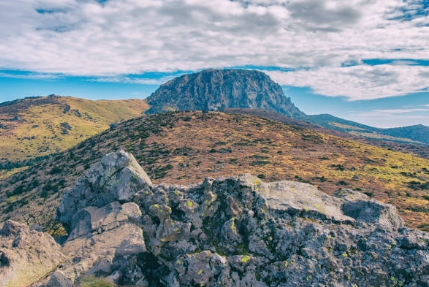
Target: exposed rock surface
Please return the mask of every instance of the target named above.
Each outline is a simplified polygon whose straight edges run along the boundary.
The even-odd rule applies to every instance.
[[[64,194],[57,210],[57,218],[67,226],[73,228],[73,224],[77,222],[73,218],[79,210],[89,206],[102,207],[112,202],[117,201],[123,202],[130,201],[133,195],[138,191],[146,188],[152,185],[148,176],[134,158],[123,151],[115,153],[111,153],[102,158],[100,162],[91,167],[89,171],[77,181],[76,186],[70,191]]]
[[[406,228],[395,207],[371,200],[364,194],[349,190],[343,190],[330,197],[308,184],[287,181],[266,183],[249,174],[230,178],[206,179],[203,183],[190,186],[159,185],[154,187],[143,171],[135,165],[133,156],[121,151],[106,156],[79,180],[76,187],[65,194],[59,208],[59,217],[69,229],[69,237],[61,249],[69,258],[51,277],[45,286],[64,286],[77,285],[83,276],[100,276],[120,285],[145,286],[429,286],[429,234]],[[78,208],[68,202],[70,200],[79,204]],[[97,186],[98,193],[87,186]],[[123,173],[123,178],[115,177]]]
[[[210,69],[197,73],[185,75],[176,78],[160,86],[147,100],[151,108],[146,112],[149,114],[175,110],[221,110],[227,108],[256,108],[274,111],[298,119],[305,119],[306,115],[293,105],[289,98],[285,96],[280,86],[274,82],[265,74],[259,71],[245,70],[222,70]]]
[[[60,245],[56,243],[52,237],[45,233],[34,230],[30,230],[26,225],[11,221],[6,221],[0,231],[0,287],[13,287],[26,286],[38,280],[57,267],[57,265],[66,259],[60,250]]]

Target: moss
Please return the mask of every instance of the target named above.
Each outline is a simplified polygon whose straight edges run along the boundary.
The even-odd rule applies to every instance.
[[[240,260],[241,263],[246,263],[252,258],[248,255],[244,255],[246,256],[243,256]]]
[[[235,222],[235,218],[231,218],[231,222],[230,229],[235,232],[236,231]]]

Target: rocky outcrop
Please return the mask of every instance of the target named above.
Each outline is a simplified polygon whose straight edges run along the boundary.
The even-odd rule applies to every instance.
[[[201,110],[211,111],[222,110],[228,108],[254,108],[274,111],[298,119],[305,119],[306,115],[293,105],[289,98],[285,96],[281,87],[270,79],[267,75],[259,71],[245,70],[223,70],[209,69],[202,72],[180,76],[160,86],[152,95],[147,98],[147,102],[151,107],[146,113],[150,114],[168,111]]]
[[[137,266],[133,266],[139,254],[146,252],[145,243],[141,226],[142,213],[138,205],[132,201],[136,193],[150,189],[152,184],[149,178],[136,161],[133,156],[123,151],[106,155],[100,162],[89,169],[84,176],[78,180],[75,187],[64,194],[57,210],[57,218],[67,227],[69,234],[67,241],[63,245],[63,252],[71,257],[69,262],[63,266],[62,271],[73,283],[82,276],[109,276],[113,282],[120,277],[121,282],[126,282],[130,285],[143,284],[143,276],[141,271]]]
[[[69,229],[69,236],[61,251],[69,257],[46,281],[45,286],[68,286],[79,283],[85,276],[103,277],[119,285],[146,286],[429,286],[429,234],[406,228],[395,207],[371,200],[364,194],[350,190],[342,190],[330,197],[308,184],[287,181],[266,183],[249,174],[229,178],[207,179],[202,183],[189,186],[161,185],[153,186],[131,155],[120,151],[108,155],[98,164],[91,168],[61,200],[58,216]]]
[[[148,176],[134,158],[134,157],[122,151],[106,155],[101,161],[90,168],[77,182],[74,188],[64,194],[57,210],[57,217],[70,231],[74,228],[73,224],[77,221],[73,219],[77,212],[87,207],[102,207],[114,201],[123,202],[129,202],[137,191],[150,187],[152,184]]]
[[[26,286],[40,279],[52,270],[56,269],[58,264],[62,263],[66,258],[60,250],[60,245],[56,243],[52,237],[45,233],[30,229],[28,226],[12,221],[6,221],[0,231],[0,287],[9,287]]]

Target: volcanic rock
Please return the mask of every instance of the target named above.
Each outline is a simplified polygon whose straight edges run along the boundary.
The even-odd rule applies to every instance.
[[[223,70],[209,69],[202,72],[180,76],[160,86],[152,95],[147,98],[147,102],[151,107],[146,113],[151,114],[168,111],[200,110],[205,111],[222,110],[228,108],[254,108],[274,111],[297,119],[305,119],[306,115],[292,104],[290,99],[284,95],[281,86],[272,81],[267,75],[261,72],[252,70],[235,70],[231,69]]]

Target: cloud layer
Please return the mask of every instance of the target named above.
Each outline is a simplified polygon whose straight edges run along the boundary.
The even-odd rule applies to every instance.
[[[291,1],[271,0],[215,0],[211,1],[189,0],[16,0],[0,2],[0,70],[25,70],[45,74],[57,74],[91,76],[114,80],[127,79],[126,75],[150,72],[168,72],[198,70],[211,67],[225,67],[248,66],[289,68],[292,72],[270,71],[270,75],[282,84],[311,87],[315,92],[330,96],[343,96],[350,100],[369,99],[394,96],[415,92],[428,88],[427,79],[429,68],[423,65],[410,65],[410,60],[429,60],[429,9],[425,0],[298,0]],[[399,61],[381,65],[369,65],[364,63],[364,59],[395,59]]]

